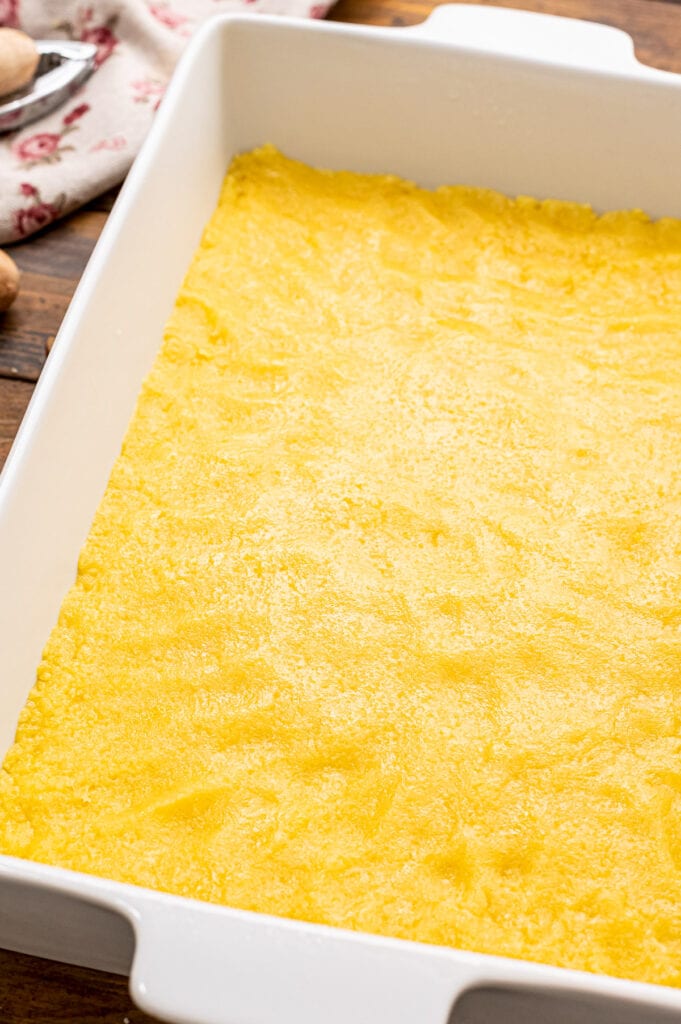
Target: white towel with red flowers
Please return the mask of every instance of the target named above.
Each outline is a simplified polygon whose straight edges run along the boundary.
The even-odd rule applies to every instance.
[[[24,238],[122,181],[143,141],[178,56],[197,25],[215,13],[243,10],[300,16],[323,17],[332,0],[319,3],[309,0],[103,0],[85,5],[64,0],[0,0],[0,26],[20,28],[36,39],[76,39],[97,45],[96,71],[71,101],[55,112],[17,132],[0,136],[0,244]]]

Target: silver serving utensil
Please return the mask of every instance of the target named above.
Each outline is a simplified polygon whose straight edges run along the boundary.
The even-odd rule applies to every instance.
[[[12,94],[0,104],[0,133],[14,131],[52,111],[68,99],[94,70],[97,48],[92,44],[73,41],[51,40],[36,40],[35,44],[40,57],[36,73],[32,81],[27,87]]]

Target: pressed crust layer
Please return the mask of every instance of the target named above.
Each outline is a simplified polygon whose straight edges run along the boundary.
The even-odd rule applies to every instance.
[[[588,208],[456,187],[427,192],[399,179],[310,170],[267,147],[236,159],[180,294],[79,563],[0,778],[0,849],[7,853],[246,909],[668,984],[681,985],[681,226],[630,212],[597,216]]]

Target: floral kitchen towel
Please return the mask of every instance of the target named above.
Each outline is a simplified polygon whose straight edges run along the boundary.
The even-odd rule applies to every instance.
[[[20,28],[36,39],[76,39],[97,45],[96,71],[73,98],[60,109],[14,133],[0,136],[0,244],[26,237],[122,181],[140,147],[178,57],[196,26],[212,14],[243,10],[299,16],[323,17],[332,0],[317,4],[314,0],[102,0],[88,5],[61,0],[0,0],[0,26]]]

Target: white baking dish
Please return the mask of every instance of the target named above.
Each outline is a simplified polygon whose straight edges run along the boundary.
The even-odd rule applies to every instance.
[[[583,200],[602,208],[641,206],[654,215],[681,215],[681,79],[637,64],[629,36],[602,26],[498,9],[442,6],[423,27],[396,30],[240,16],[217,19],[198,34],[180,65],[152,130],[85,273],[0,480],[0,757],[9,745],[44,644],[74,573],[78,555],[186,267],[214,204],[229,158],[236,152],[270,140],[290,155],[320,166],[398,173],[427,185],[460,182],[543,196]],[[224,1024],[482,1024],[487,1021],[646,1022],[681,1018],[681,991],[290,922],[190,901],[0,856],[0,944],[32,953],[123,972],[130,970],[133,997],[151,1013],[169,1020]]]

